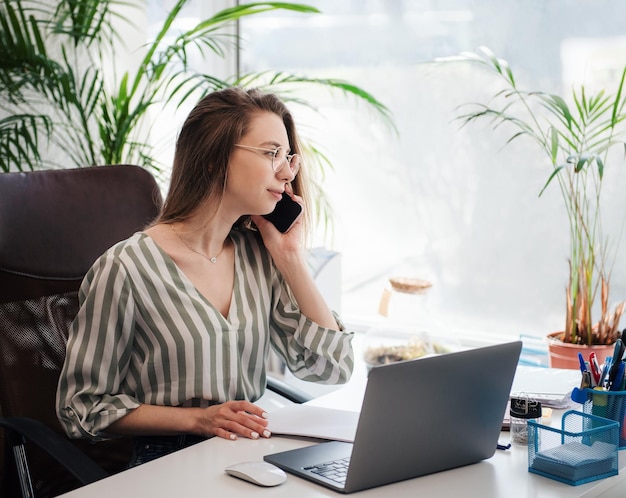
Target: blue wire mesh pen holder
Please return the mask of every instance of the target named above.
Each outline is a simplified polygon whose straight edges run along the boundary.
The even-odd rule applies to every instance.
[[[575,486],[618,474],[618,445],[620,426],[617,422],[590,414],[570,410],[563,414],[560,429],[543,425],[533,420],[528,420],[528,471],[533,473]]]
[[[619,448],[622,449],[626,448],[626,391],[605,391],[588,388],[584,390],[587,394],[587,400],[583,405],[583,412],[616,421],[620,425],[619,438]]]

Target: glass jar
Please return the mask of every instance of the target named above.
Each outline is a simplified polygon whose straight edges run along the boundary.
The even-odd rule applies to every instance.
[[[439,338],[439,330],[430,312],[428,304],[429,292],[433,284],[420,278],[392,277],[389,281],[390,286],[384,289],[380,302],[378,312],[383,319],[380,324],[368,330],[365,337],[365,346],[364,357],[368,370],[373,367],[393,362],[414,359],[433,354],[439,354],[452,351],[452,341],[448,338]]]
[[[510,417],[510,428],[511,442],[518,445],[526,445],[528,442],[528,431],[527,422],[532,419],[538,421],[542,416],[542,412],[541,403],[535,400],[528,398],[511,398]]]
[[[401,330],[397,328],[381,327],[374,327],[367,331],[365,338],[365,346],[364,359],[369,370],[373,367],[399,361],[409,360],[419,358],[428,355],[449,352],[449,349],[442,344],[434,340],[424,333],[413,333],[407,330]]]
[[[393,277],[389,279],[390,287],[384,289],[379,305],[378,313],[390,321],[397,323],[410,325],[418,332],[432,332],[432,319],[429,308],[429,291],[432,286],[430,282],[422,279],[403,277]]]

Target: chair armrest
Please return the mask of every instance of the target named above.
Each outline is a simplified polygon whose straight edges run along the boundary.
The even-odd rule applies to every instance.
[[[277,377],[267,376],[267,389],[274,392],[295,403],[301,404],[311,400],[315,397],[298,388],[276,378]]]
[[[64,467],[83,484],[88,484],[109,476],[108,472],[70,442],[39,421],[25,417],[6,417],[0,419],[0,427],[4,427],[10,446],[15,447],[23,444],[25,439],[27,439],[38,446]]]

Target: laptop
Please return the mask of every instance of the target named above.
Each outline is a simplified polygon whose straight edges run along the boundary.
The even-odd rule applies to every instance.
[[[369,373],[363,402],[353,443],[330,441],[302,448],[266,455],[264,459],[288,472],[343,493],[349,493],[471,464],[490,458],[495,453],[504,414],[522,346],[521,341],[507,343],[374,367]]]

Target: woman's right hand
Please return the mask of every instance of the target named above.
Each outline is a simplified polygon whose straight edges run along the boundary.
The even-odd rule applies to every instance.
[[[218,405],[214,405],[203,409],[204,413],[201,417],[200,424],[203,435],[213,435],[227,439],[234,440],[240,435],[252,439],[257,439],[260,437],[270,438],[271,434],[267,428],[268,422],[266,412],[256,405],[248,401],[241,400],[239,401],[228,401]]]

